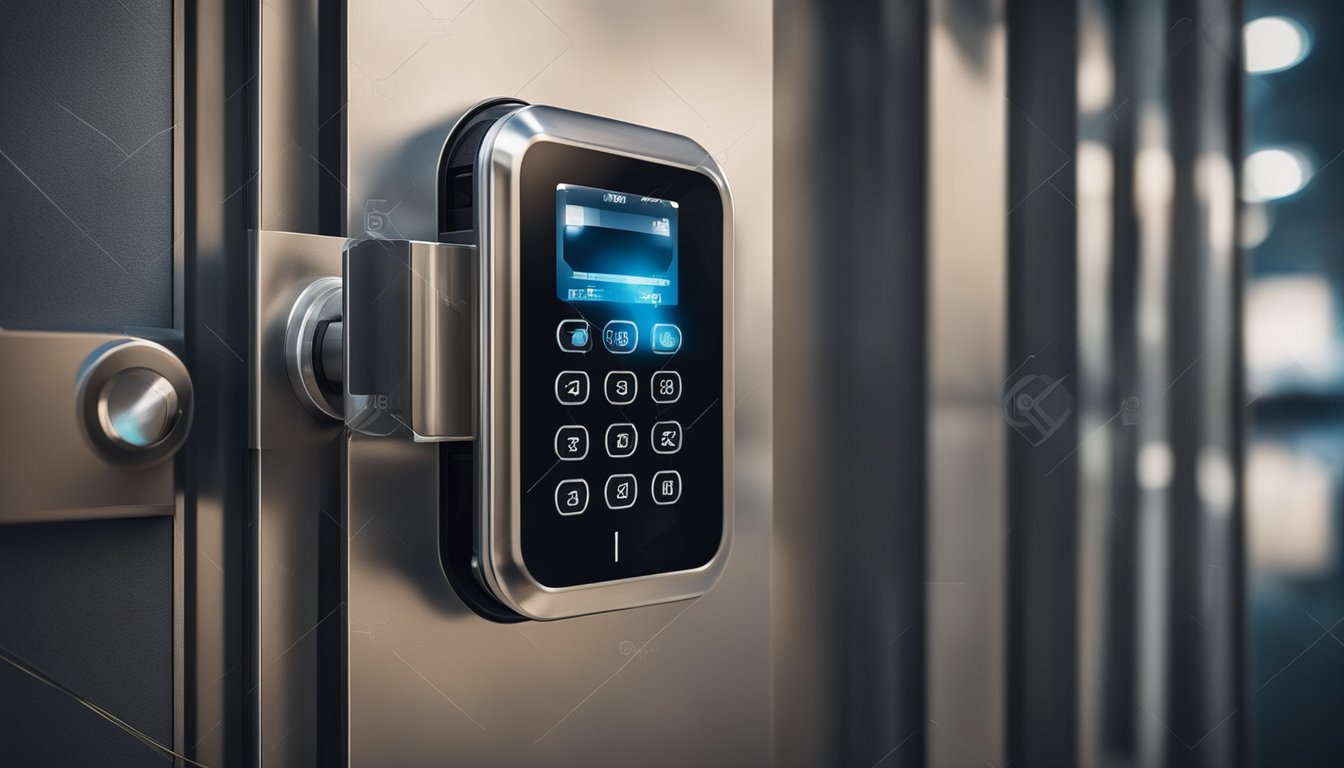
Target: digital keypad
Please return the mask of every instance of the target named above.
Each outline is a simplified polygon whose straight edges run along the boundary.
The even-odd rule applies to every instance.
[[[682,495],[682,475],[678,469],[662,468],[648,474],[628,472],[601,472],[600,467],[620,465],[589,464],[594,461],[629,459],[642,450],[664,462],[681,451],[684,435],[679,420],[646,421],[642,424],[629,420],[607,421],[613,413],[601,405],[637,408],[618,412],[627,418],[637,412],[639,401],[656,404],[661,415],[682,398],[683,382],[679,371],[663,369],[640,374],[624,365],[602,365],[638,359],[623,357],[640,349],[640,327],[633,321],[617,319],[606,322],[599,334],[601,345],[587,361],[598,364],[588,370],[560,370],[555,381],[556,401],[567,406],[589,406],[568,411],[572,419],[585,423],[558,425],[553,441],[557,460],[567,462],[572,471],[555,480],[555,510],[562,515],[577,515],[588,509],[589,481],[602,486],[603,504],[607,510],[630,510],[640,501],[641,486],[648,492],[646,503],[662,506],[676,504]],[[565,320],[557,330],[557,343],[565,352],[589,352],[594,349],[594,327],[586,320]],[[674,324],[658,323],[647,329],[644,352],[669,355],[681,350],[681,330]],[[602,446],[596,454],[590,452],[590,436],[602,435]],[[599,378],[602,392],[590,405],[590,388]],[[641,377],[648,388],[642,392]]]

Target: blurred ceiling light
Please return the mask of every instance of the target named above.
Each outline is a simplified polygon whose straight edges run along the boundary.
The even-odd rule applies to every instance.
[[[1310,43],[1307,31],[1297,21],[1281,16],[1266,16],[1249,21],[1244,27],[1245,67],[1248,72],[1258,74],[1277,72],[1291,68],[1302,61],[1309,52]]]
[[[1151,491],[1164,489],[1170,484],[1173,473],[1173,458],[1170,446],[1164,442],[1149,442],[1142,445],[1137,456],[1137,480],[1141,489]]]
[[[1199,451],[1196,466],[1196,481],[1198,494],[1210,514],[1217,516],[1224,516],[1230,512],[1235,498],[1236,480],[1231,461],[1226,452],[1214,447],[1205,447]]]
[[[1245,297],[1245,349],[1250,389],[1259,394],[1264,393],[1286,378],[1319,378],[1328,374],[1333,367],[1335,344],[1334,334],[1335,314],[1330,286],[1324,278],[1316,275],[1295,275],[1255,279],[1247,285]]]
[[[1271,443],[1254,446],[1247,457],[1247,545],[1252,565],[1262,572],[1300,577],[1324,573],[1330,566],[1333,542],[1330,470],[1324,463],[1308,454],[1294,451],[1286,446]]]
[[[1079,107],[1084,113],[1096,113],[1109,108],[1114,97],[1115,79],[1109,40],[1109,30],[1100,13],[1086,14],[1080,34],[1080,45],[1077,75],[1077,95]]]
[[[1306,160],[1300,153],[1280,148],[1257,150],[1245,159],[1242,198],[1250,202],[1260,202],[1282,198],[1293,194],[1305,187],[1310,177],[1310,170]]]

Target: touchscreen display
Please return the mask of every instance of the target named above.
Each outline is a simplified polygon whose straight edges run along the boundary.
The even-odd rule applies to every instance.
[[[556,297],[567,302],[612,302],[636,304],[675,305],[678,300],[678,206],[676,202],[611,190],[560,183],[556,190]]]

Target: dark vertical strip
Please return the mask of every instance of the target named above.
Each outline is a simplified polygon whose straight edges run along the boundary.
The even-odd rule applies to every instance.
[[[1243,768],[1252,764],[1253,755],[1250,668],[1252,662],[1249,632],[1249,556],[1246,533],[1247,514],[1246,477],[1247,460],[1246,449],[1250,415],[1246,378],[1244,302],[1249,254],[1241,243],[1243,207],[1238,198],[1235,229],[1238,234],[1232,260],[1233,294],[1231,300],[1232,325],[1229,340],[1232,352],[1232,364],[1229,379],[1234,401],[1230,416],[1232,432],[1231,459],[1236,481],[1232,514],[1230,545],[1233,558],[1230,574],[1234,598],[1232,631],[1233,683],[1238,708],[1231,724],[1237,729],[1232,744],[1236,757],[1234,768]],[[1233,184],[1239,198],[1242,185],[1242,163],[1246,150],[1246,76],[1244,44],[1233,46],[1230,65],[1236,75],[1230,87],[1229,152],[1233,162]],[[1240,39],[1245,22],[1247,0],[1233,0],[1228,11],[1236,39]]]
[[[316,721],[317,727],[316,766],[346,766],[348,759],[348,667],[347,660],[348,626],[346,618],[346,535],[344,511],[338,503],[319,520],[318,559],[318,616],[331,618],[318,624],[316,643]],[[317,131],[318,153],[318,234],[341,236],[347,233],[347,55],[346,0],[318,0]],[[330,454],[332,461],[344,466],[342,447],[334,445],[323,453]]]
[[[1114,522],[1106,544],[1108,553],[1106,578],[1105,633],[1102,640],[1105,667],[1102,680],[1101,747],[1105,756],[1121,760],[1133,760],[1137,756],[1140,664],[1137,644],[1139,619],[1137,538],[1139,494],[1133,478],[1137,478],[1140,437],[1137,422],[1144,406],[1140,398],[1138,319],[1139,277],[1135,166],[1137,157],[1136,50],[1126,43],[1133,21],[1132,4],[1124,0],[1107,0],[1113,19],[1111,35],[1115,76],[1115,111],[1111,128],[1114,177],[1112,197],[1111,332],[1116,409],[1121,409],[1119,428],[1109,430],[1112,461],[1111,508]]]
[[[1234,461],[1242,399],[1233,382],[1240,367],[1235,347],[1237,282],[1228,275],[1235,262],[1229,244],[1237,239],[1233,220],[1210,215],[1219,205],[1230,211],[1235,207],[1236,126],[1238,122],[1240,7],[1220,0],[1169,0],[1168,81],[1172,162],[1174,173],[1169,294],[1169,430],[1173,461],[1170,503],[1169,668],[1167,762],[1172,768],[1233,765],[1239,758],[1237,713],[1241,708],[1238,686],[1241,595],[1236,492],[1231,502],[1218,500],[1214,460],[1227,456],[1229,479],[1241,474]],[[1217,186],[1217,167],[1225,168],[1224,187]]]
[[[1045,768],[1076,764],[1078,739],[1077,450],[1080,438],[1069,392],[1077,383],[1076,217],[1074,152],[1077,146],[1076,69],[1077,3],[1070,0],[1008,4],[1009,174],[1009,370],[1005,395],[1013,416],[1033,427],[1009,432],[1009,474],[1007,755],[1014,764]]]
[[[1168,0],[1166,24],[1173,31],[1168,43],[1167,85],[1170,113],[1170,143],[1173,171],[1171,249],[1168,290],[1168,372],[1177,377],[1169,387],[1168,431],[1172,455],[1169,526],[1170,546],[1168,624],[1168,699],[1166,724],[1176,738],[1166,740],[1168,765],[1177,768],[1202,764],[1185,745],[1196,742],[1206,716],[1201,695],[1207,684],[1199,655],[1203,644],[1200,596],[1205,560],[1200,557],[1203,509],[1196,483],[1196,461],[1203,442],[1204,412],[1199,405],[1204,382],[1199,373],[1205,322],[1199,287],[1209,278],[1203,253],[1205,234],[1195,188],[1195,164],[1201,147],[1199,118],[1203,44],[1198,27],[1198,0]]]
[[[196,416],[185,455],[184,654],[184,744],[189,756],[213,766],[240,766],[246,762],[246,690],[250,686],[245,608],[247,499],[248,486],[246,356],[247,350],[247,229],[255,224],[255,148],[250,144],[254,79],[255,4],[212,1],[184,4],[184,150],[183,212],[186,359],[195,384]]]
[[[775,546],[773,565],[775,760],[781,766],[843,765],[923,766],[925,751],[924,679],[925,595],[925,301],[928,14],[923,0],[824,2],[817,0],[783,0],[775,13],[775,468]]]
[[[346,234],[347,189],[346,106],[347,101],[346,0],[318,0],[318,74],[317,125],[318,167],[318,234],[342,236]]]

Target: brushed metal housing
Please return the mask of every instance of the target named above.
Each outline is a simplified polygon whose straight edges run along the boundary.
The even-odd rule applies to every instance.
[[[650,128],[547,106],[524,106],[495,123],[485,135],[477,160],[477,228],[481,262],[479,291],[482,355],[479,376],[481,433],[479,448],[477,546],[480,578],[490,591],[513,610],[532,619],[548,620],[694,598],[714,585],[728,560],[733,531],[733,397],[723,397],[723,527],[719,550],[709,562],[695,569],[565,588],[544,587],[528,571],[522,559],[520,529],[521,501],[518,495],[520,420],[519,410],[520,290],[519,183],[523,158],[531,147],[542,142],[559,143],[687,169],[706,175],[720,191],[723,211],[723,392],[733,393],[733,259],[732,202],[727,182],[710,153],[690,138]]]

